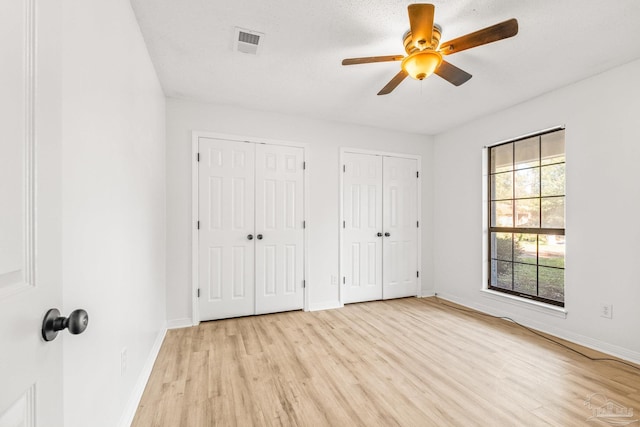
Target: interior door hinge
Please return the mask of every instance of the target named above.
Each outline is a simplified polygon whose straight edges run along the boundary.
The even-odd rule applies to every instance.
[[[343,172],[346,172],[346,165],[343,165]]]
[[[346,276],[343,276],[343,284],[346,284]]]
[[[416,177],[419,178],[419,171],[416,172]]]
[[[306,161],[303,161],[303,170],[307,169],[306,168]]]
[[[415,277],[419,277],[419,271],[415,272],[417,273],[417,276]]]
[[[198,151],[197,156],[197,161],[200,162],[200,154]]]
[[[303,229],[306,228],[306,221],[303,221],[303,225],[302,223],[303,226]]]
[[[305,288],[306,288],[306,280],[303,280],[302,283],[302,287]]]
[[[200,229],[200,221],[197,221],[197,229]]]
[[[343,221],[343,228],[346,228],[346,221]]]
[[[417,228],[419,228],[419,221],[417,221]]]
[[[197,297],[200,298],[200,288],[198,288],[197,291]]]

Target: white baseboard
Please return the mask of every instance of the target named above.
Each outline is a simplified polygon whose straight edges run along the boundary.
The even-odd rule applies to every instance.
[[[162,345],[167,330],[164,326],[159,332],[149,354],[148,358],[141,371],[137,381],[132,391],[118,425],[121,427],[130,427],[131,424],[135,416],[137,409],[150,376],[154,365]]]
[[[310,304],[309,307],[309,311],[317,311],[333,309],[341,308],[344,306],[338,301],[327,301],[329,302],[314,303]]]
[[[180,319],[176,319],[168,320],[167,323],[167,329],[175,329],[189,327],[193,326],[193,323],[191,318],[184,318]]]
[[[588,348],[640,365],[640,353],[612,344],[571,332],[561,328],[557,328],[534,320],[529,319],[517,318],[518,323],[531,328]],[[513,312],[500,311],[488,306],[475,302],[471,303],[458,297],[438,292],[437,297],[487,314],[498,316],[506,316],[513,317]]]

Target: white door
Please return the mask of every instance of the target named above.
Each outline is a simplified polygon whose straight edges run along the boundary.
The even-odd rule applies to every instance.
[[[200,294],[199,303],[200,319],[207,320],[249,315],[255,313],[254,282],[254,170],[255,144],[206,138],[199,138],[200,161],[198,166],[199,180],[199,284]]]
[[[343,186],[343,231],[342,235],[343,291],[343,302],[347,303],[412,296],[417,296],[418,249],[417,160],[397,157],[355,153],[344,153]]]
[[[61,110],[59,72],[60,51],[58,27],[61,6],[59,1],[5,0],[0,3],[0,84],[2,88],[0,99],[0,386],[0,426],[21,427],[44,426],[62,426],[62,338],[46,343],[41,337],[42,318],[49,308],[62,308],[60,212],[61,187],[60,182],[60,116]]]
[[[303,229],[303,148],[274,145],[258,144],[256,148],[256,232],[256,314],[303,309],[303,246],[304,242]]]
[[[382,157],[375,155],[345,153],[343,157],[344,161],[343,180],[343,247],[342,254],[344,269],[343,302],[348,303],[382,299],[382,246],[383,242],[382,199]]]
[[[198,186],[198,253],[199,320],[209,320],[300,309],[304,306],[304,230],[304,184],[303,170],[304,152],[302,148],[199,137]]]
[[[411,159],[385,156],[383,162],[384,189],[383,194],[383,226],[384,232],[383,255],[383,299],[417,296],[417,239],[418,235],[417,182],[417,160]]]

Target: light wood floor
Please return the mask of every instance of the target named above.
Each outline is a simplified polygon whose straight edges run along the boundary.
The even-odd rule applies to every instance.
[[[168,331],[134,421],[134,427],[165,426],[475,426],[582,426],[599,424],[587,419],[594,414],[585,401],[596,392],[634,412],[634,419],[640,418],[640,371],[610,362],[594,362],[534,335],[508,322],[465,313],[442,305],[432,298],[406,299],[349,305],[342,309],[317,312],[292,312],[203,323],[197,327]],[[592,407],[604,403],[602,396],[593,396]],[[603,356],[590,350],[590,355]]]

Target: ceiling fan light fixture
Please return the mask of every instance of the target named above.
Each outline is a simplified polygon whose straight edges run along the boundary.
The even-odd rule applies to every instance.
[[[417,80],[422,80],[434,73],[434,72],[442,62],[442,55],[438,52],[431,49],[426,49],[421,51],[417,51],[408,56],[403,60],[401,65],[403,70],[407,72],[409,76]]]

